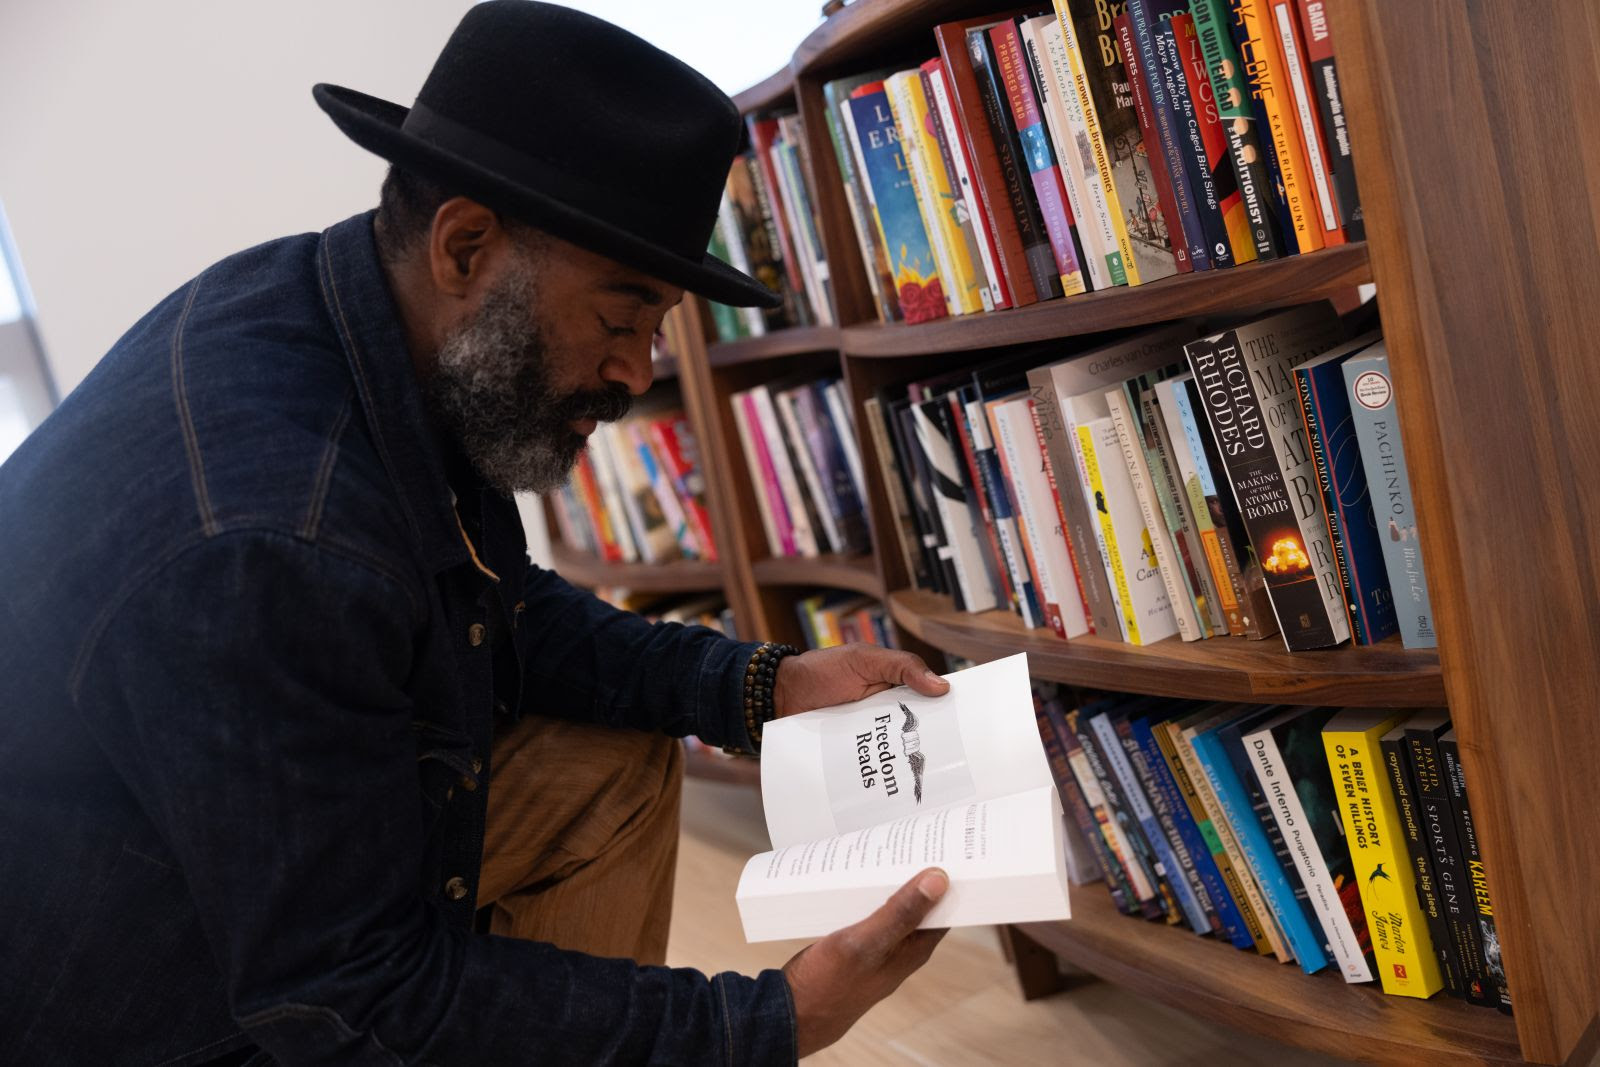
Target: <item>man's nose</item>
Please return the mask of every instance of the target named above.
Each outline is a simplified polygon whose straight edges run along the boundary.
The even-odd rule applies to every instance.
[[[653,380],[652,344],[650,337],[638,342],[631,342],[624,347],[613,350],[602,364],[599,374],[604,381],[623,384],[633,396],[641,396],[648,390]]]

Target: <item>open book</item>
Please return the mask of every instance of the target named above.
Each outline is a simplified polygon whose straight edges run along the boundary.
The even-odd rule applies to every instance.
[[[950,691],[942,697],[924,697],[903,686],[857,702],[775,720],[765,725],[761,766],[763,803],[774,851],[754,856],[746,865],[735,894],[748,941],[822,936],[866,917],[913,875],[930,866],[942,867],[950,876],[950,889],[921,925],[926,928],[1065,919],[1069,913],[1061,808],[1033,715],[1026,656],[1018,655],[949,675]]]

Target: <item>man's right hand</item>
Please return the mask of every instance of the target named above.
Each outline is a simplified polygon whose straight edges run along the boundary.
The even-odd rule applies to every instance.
[[[926,962],[947,930],[917,930],[918,925],[949,888],[948,876],[941,869],[929,868],[909,881],[872,915],[821,940],[801,951],[784,966],[796,1014],[798,1056],[807,1057],[838,1040],[867,1010],[894,991],[904,979]]]

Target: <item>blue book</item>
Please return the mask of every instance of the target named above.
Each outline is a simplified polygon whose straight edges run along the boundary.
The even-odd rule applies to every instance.
[[[1255,943],[1212,857],[1212,850],[1196,824],[1163,753],[1153,734],[1149,717],[1139,717],[1130,722],[1131,729],[1171,813],[1174,826],[1192,860],[1195,871],[1206,891],[1212,908],[1228,938],[1237,948],[1254,950]]]
[[[1213,266],[1183,155],[1188,148],[1180,139],[1176,106],[1163,75],[1156,42],[1160,23],[1188,10],[1188,0],[1128,0],[1127,11],[1138,56],[1137,63],[1151,107],[1153,123],[1160,139],[1160,149],[1166,165],[1181,225],[1182,237],[1196,271],[1209,269]],[[1172,234],[1175,243],[1180,235]]]
[[[888,257],[899,306],[906,321],[914,323],[944,316],[946,312],[936,263],[918,205],[918,201],[883,84],[876,82],[858,88],[847,103],[856,129],[866,177],[872,196],[872,208]],[[937,299],[927,292],[931,288],[937,291]]]
[[[1385,345],[1382,340],[1345,362],[1342,368],[1364,472],[1371,494],[1379,538],[1403,644],[1408,648],[1435,648],[1437,644],[1427,583],[1422,561],[1416,518]]]
[[[1028,564],[1021,530],[1016,517],[1016,509],[989,424],[984,404],[996,396],[984,393],[977,384],[962,387],[959,394],[972,440],[975,464],[979,472],[980,488],[988,502],[995,529],[1015,592],[1016,606],[1026,626],[1033,628],[1049,625]]]
[[[1352,634],[1358,644],[1374,644],[1397,632],[1398,623],[1372,501],[1356,435],[1343,368],[1345,362],[1378,338],[1371,332],[1294,369],[1310,447],[1317,472],[1335,560],[1342,581]]]
[[[870,537],[861,500],[847,462],[843,444],[828,409],[826,397],[827,380],[820,380],[798,387],[793,394],[797,417],[807,450],[817,471],[828,509],[842,540],[840,552],[857,553],[870,551]]]
[[[1190,926],[1198,933],[1208,933],[1212,930],[1209,917],[1184,875],[1177,857],[1162,831],[1160,825],[1119,737],[1110,713],[1101,712],[1089,718],[1089,725],[1111,769],[1123,787],[1124,798],[1144,837],[1151,847],[1158,861],[1157,873],[1163,876]]]
[[[1315,927],[1296,900],[1294,890],[1239,775],[1218,734],[1223,726],[1193,735],[1193,747],[1264,895],[1296,959],[1307,973],[1314,973],[1327,967],[1328,961],[1319,926]],[[1245,721],[1257,719],[1258,713],[1246,717]],[[1246,778],[1253,783],[1255,774],[1249,773]],[[1222,725],[1236,725],[1239,719]]]

